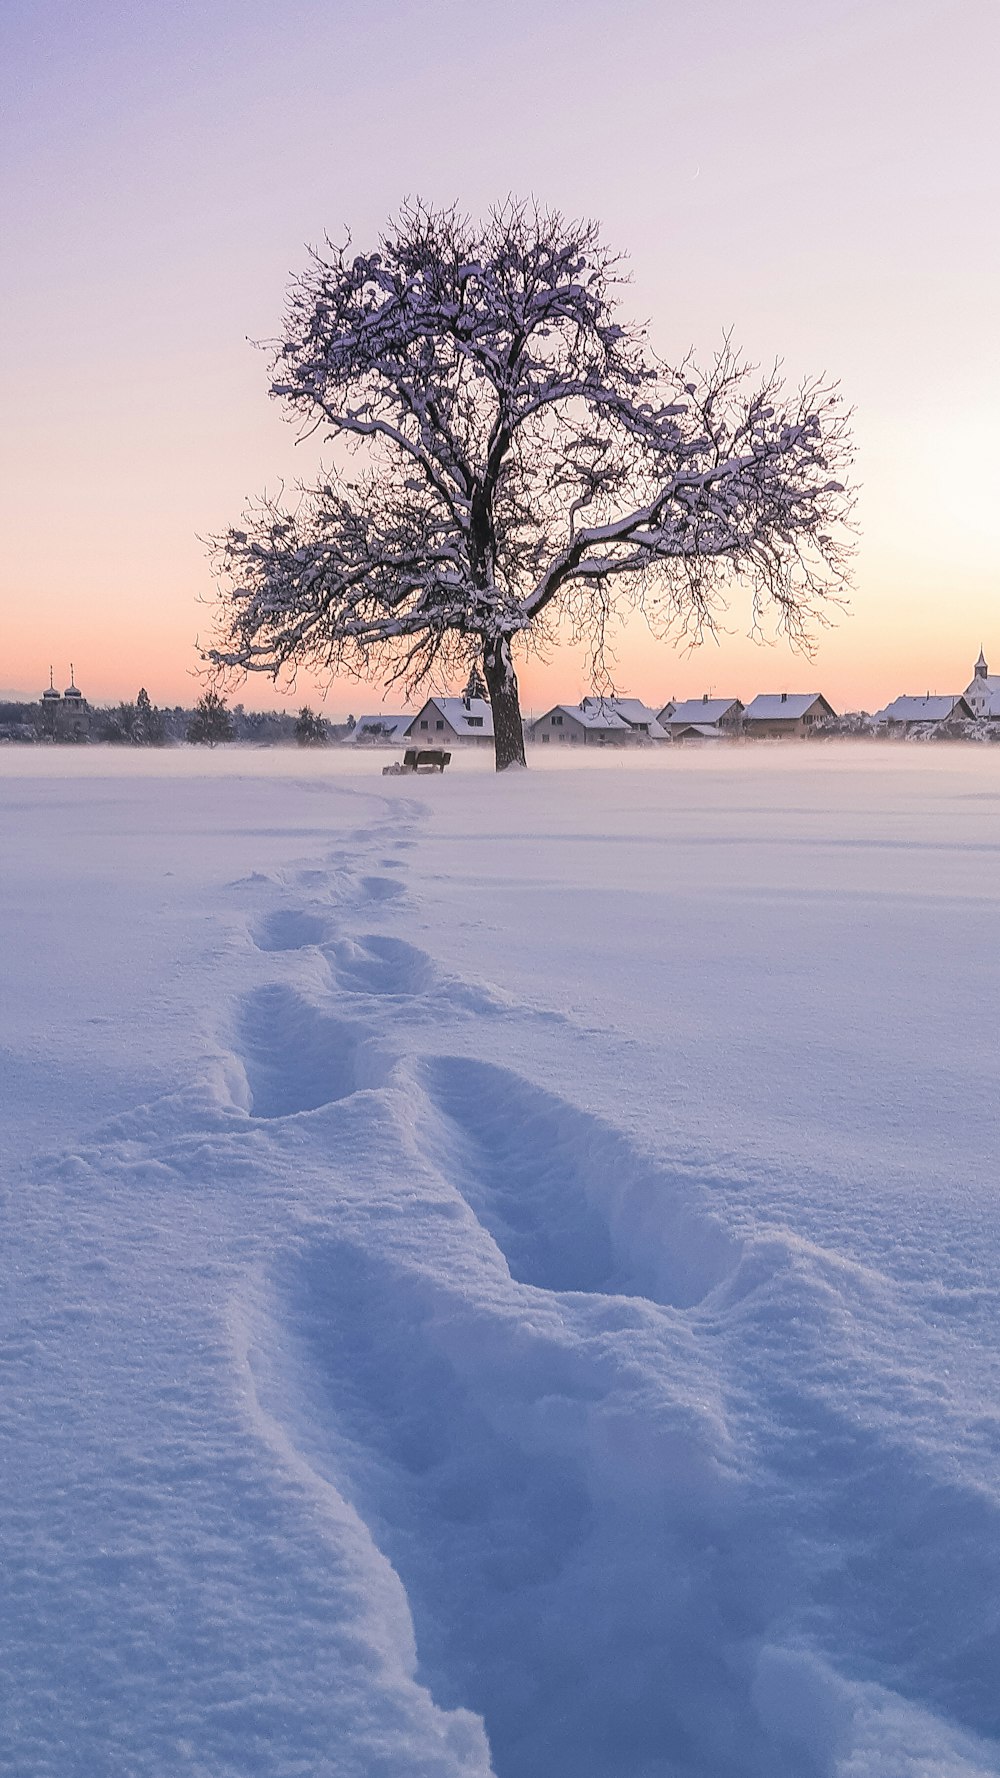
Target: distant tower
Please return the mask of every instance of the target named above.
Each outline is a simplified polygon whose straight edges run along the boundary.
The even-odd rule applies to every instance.
[[[43,693],[40,700],[41,710],[42,733],[54,738],[56,733],[57,713],[60,708],[62,701],[60,692],[54,687],[54,673],[50,665],[50,685]]]
[[[76,687],[74,668],[71,662],[70,686],[65,690],[60,704],[53,707],[56,740],[79,743],[88,740],[91,720],[89,708],[82,692]]]
[[[981,646],[980,653],[974,669],[974,677],[978,680],[984,680],[988,678],[988,666]]]

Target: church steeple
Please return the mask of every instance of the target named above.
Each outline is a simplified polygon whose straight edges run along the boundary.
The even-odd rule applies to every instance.
[[[988,667],[984,655],[983,649],[981,645],[979,657],[975,665],[974,673],[975,679],[986,679],[988,676]]]

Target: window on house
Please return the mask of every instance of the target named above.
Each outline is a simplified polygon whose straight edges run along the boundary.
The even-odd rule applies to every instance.
[[[547,744],[549,741],[549,735],[543,731],[541,737],[542,742]]]
[[[421,730],[426,730],[429,728],[429,724],[428,720],[422,720],[420,723]]]
[[[467,726],[482,728],[483,726],[483,718],[478,716],[470,716],[466,718]]]
[[[435,729],[442,732],[445,726],[444,720],[437,720],[435,723]]]

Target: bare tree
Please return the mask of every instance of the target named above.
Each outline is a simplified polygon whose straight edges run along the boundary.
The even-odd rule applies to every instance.
[[[600,676],[609,614],[625,605],[641,609],[656,634],[699,636],[716,626],[727,581],[747,584],[755,629],[769,606],[792,641],[803,644],[845,582],[848,549],[839,528],[850,509],[848,420],[834,388],[814,381],[788,396],[775,373],[759,381],[726,343],[706,373],[687,361],[672,369],[653,356],[644,329],[615,319],[624,266],[602,246],[597,229],[510,200],[476,227],[452,209],[407,206],[371,254],[328,247],[293,285],[270,388],[295,421],[341,446],[337,469],[298,491],[294,505],[265,499],[214,544],[220,585],[219,634],[205,656],[218,670],[383,673],[411,689],[430,674],[482,667],[493,707],[497,769],[525,759],[513,651],[552,642],[560,622],[586,641]]]

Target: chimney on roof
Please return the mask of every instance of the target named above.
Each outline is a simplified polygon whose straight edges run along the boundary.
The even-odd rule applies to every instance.
[[[702,700],[703,704],[707,704],[709,700],[707,691],[703,696]]]
[[[787,692],[781,692],[781,702],[783,703],[787,701],[787,696],[788,696]]]

